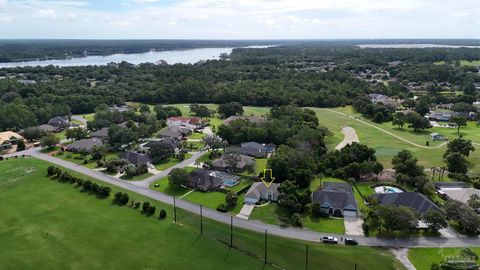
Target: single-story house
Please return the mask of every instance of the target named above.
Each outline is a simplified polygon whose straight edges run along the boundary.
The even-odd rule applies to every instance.
[[[22,136],[17,133],[10,131],[6,131],[4,132],[0,132],[0,151],[3,150],[10,149],[14,146],[12,145],[16,145],[19,140],[22,140],[23,142],[24,138]]]
[[[154,145],[159,144],[171,149],[173,152],[178,153],[179,149],[180,141],[174,138],[168,137],[167,138],[159,139],[146,139],[144,143],[140,144],[141,149],[145,151],[146,152],[148,152],[150,148]]]
[[[171,126],[169,127],[164,129],[159,132],[159,136],[165,138],[174,138],[180,140],[183,138],[192,134],[192,130],[191,129],[179,126]]]
[[[50,119],[47,124],[48,125],[63,129],[68,127],[72,125],[71,124],[68,118],[68,116],[57,116]]]
[[[201,191],[209,191],[217,189],[221,187],[223,183],[223,180],[217,176],[217,172],[208,170],[198,169],[193,171],[188,174],[188,182],[187,186],[197,189]]]
[[[126,152],[122,152],[119,156],[120,159],[122,159],[126,160],[130,163],[136,166],[139,166],[144,164],[148,164],[152,162],[151,158],[147,154],[143,154],[135,152],[128,151]]]
[[[241,143],[240,147],[238,150],[241,154],[256,157],[258,158],[267,157],[268,153],[270,153],[274,152],[275,146],[272,144],[268,144],[271,146],[267,147],[265,144],[261,144],[256,142],[243,142],[245,143]]]
[[[110,111],[125,112],[130,110],[130,108],[126,105],[116,106],[118,105],[114,105],[110,107],[109,108]]]
[[[58,127],[46,124],[44,124],[37,127],[40,131],[41,131],[45,133],[59,132],[63,130],[63,128]]]
[[[238,160],[234,168],[230,168],[227,161],[226,160],[228,159],[227,155],[235,155],[233,154],[223,154],[221,158],[213,161],[212,164],[212,169],[223,171],[226,171],[241,172],[245,170],[250,167],[253,168],[255,164],[255,159],[252,157],[244,155],[238,155]]]
[[[101,146],[103,145],[103,141],[99,138],[86,138],[88,139],[84,139],[78,140],[69,145],[66,146],[66,150],[72,152],[82,152],[91,153],[94,147],[97,146]]]
[[[313,193],[312,202],[314,204],[318,204],[322,213],[327,214],[331,216],[336,216],[340,217],[344,216],[353,217],[357,216],[358,212],[358,206],[353,193],[353,190],[350,184],[346,183],[328,182],[324,182],[320,188]]]
[[[444,141],[446,138],[442,135],[438,133],[431,133],[430,136],[432,141]]]
[[[372,102],[377,102],[385,100],[390,99],[389,97],[383,94],[373,93],[369,94],[368,95],[368,96]]]
[[[390,193],[374,194],[370,196],[377,200],[381,204],[386,205],[390,204],[400,206],[404,206],[409,207],[417,211],[422,214],[430,210],[438,211],[439,212],[443,212],[443,210],[421,193],[413,192],[405,192],[401,193]]]
[[[201,118],[195,117],[170,117],[167,119],[167,123],[168,127],[177,126],[181,127],[185,127],[193,130],[200,129],[208,125],[208,120],[205,120]]]
[[[265,117],[259,116],[243,116],[233,115],[235,116],[231,116],[224,120],[223,124],[228,126],[231,122],[242,119],[242,120],[246,120],[252,123],[256,123],[257,124],[265,122],[267,120]]]
[[[431,120],[438,121],[442,121],[446,122],[450,121],[451,117],[458,115],[458,113],[452,112],[432,112],[426,115],[430,121]]]
[[[480,196],[480,190],[474,188],[470,188],[468,184],[464,182],[435,182],[434,184],[437,191],[439,195],[445,199],[455,200],[467,204],[471,196],[475,194]]]
[[[100,129],[92,132],[90,134],[91,137],[95,137],[97,138],[104,139],[108,137],[108,133],[109,129],[108,127],[104,127]]]
[[[260,182],[256,182],[252,184],[252,185],[248,190],[245,195],[244,202],[247,204],[254,204],[261,200],[272,201],[277,201],[278,199],[279,194],[278,187],[281,185],[277,183],[272,183],[268,186],[264,184],[266,183]]]

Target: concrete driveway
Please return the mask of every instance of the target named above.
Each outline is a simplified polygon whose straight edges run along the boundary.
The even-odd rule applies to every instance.
[[[255,207],[255,205],[245,204],[244,204],[240,212],[237,216],[237,217],[248,220],[251,213]]]
[[[362,226],[363,222],[363,219],[360,217],[344,217],[345,234],[350,235],[364,235]]]

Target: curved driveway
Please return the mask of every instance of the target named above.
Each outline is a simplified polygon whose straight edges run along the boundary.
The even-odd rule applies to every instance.
[[[40,159],[59,165],[105,182],[142,195],[173,206],[173,197],[166,194],[151,190],[146,183],[151,183],[161,176],[157,175],[148,179],[144,184],[137,184],[116,178],[58,158],[37,152],[32,155]],[[460,237],[456,238],[434,237],[404,238],[400,239],[392,238],[384,238],[357,236],[350,236],[356,239],[360,245],[373,246],[396,247],[461,247],[480,246],[480,238],[476,237]],[[288,228],[267,224],[258,221],[246,220],[237,217],[233,217],[233,222],[234,226],[262,233],[267,230],[269,234],[301,240],[318,242],[322,236],[348,237],[348,235],[344,235],[314,232],[306,229]],[[206,217],[222,223],[229,224],[231,216],[205,207],[202,214]],[[176,203],[177,207],[193,213],[199,213],[199,205],[177,198]]]

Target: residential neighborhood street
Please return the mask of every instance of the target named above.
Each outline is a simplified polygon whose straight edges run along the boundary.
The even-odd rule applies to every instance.
[[[305,229],[300,229],[266,224],[262,222],[233,217],[233,225],[237,227],[263,233],[267,230],[269,234],[301,240],[319,242],[321,237],[329,235],[339,238],[352,237],[356,239],[360,245],[371,246],[394,247],[402,247],[406,248],[415,247],[465,247],[480,246],[480,238],[476,237],[458,237],[454,238],[438,237],[387,238],[369,237],[354,235],[350,236],[348,235],[315,232]],[[28,153],[37,158],[59,165],[102,181],[145,196],[173,206],[173,197],[166,194],[154,191],[148,188],[149,183],[168,175],[169,169],[159,174],[151,177],[141,182],[131,182],[119,179],[64,160],[40,153],[38,150],[30,149]],[[230,215],[219,212],[213,209],[203,208],[203,216],[226,224],[230,224]],[[177,198],[176,203],[177,207],[193,213],[199,213],[199,205]],[[197,158],[203,153],[199,152],[187,160],[178,164],[170,169],[186,166],[192,162],[192,159]]]

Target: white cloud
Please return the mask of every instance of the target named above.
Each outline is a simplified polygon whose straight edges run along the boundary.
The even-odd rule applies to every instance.
[[[308,0],[187,0],[165,5],[163,1],[153,0],[125,0],[117,5],[122,9],[95,9],[95,3],[84,0],[45,1],[35,0],[12,1],[0,0],[0,16],[2,23],[0,38],[162,38],[347,38],[480,38],[480,5],[477,0],[325,0],[318,1]]]
[[[33,16],[33,17],[37,18],[46,19],[55,19],[57,16],[57,14],[55,10],[51,9],[40,9],[34,13]]]

